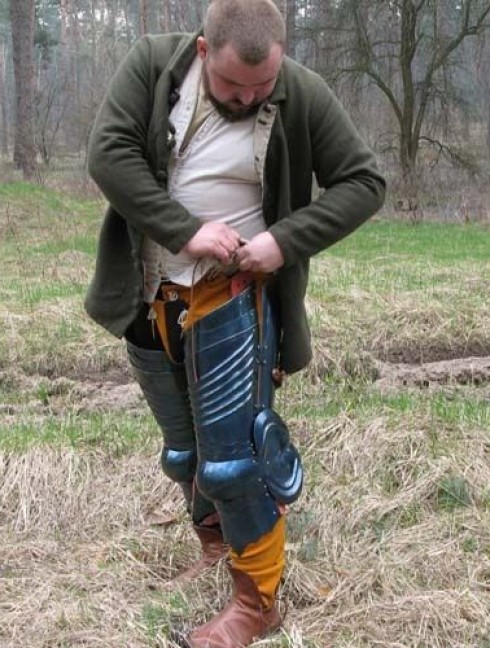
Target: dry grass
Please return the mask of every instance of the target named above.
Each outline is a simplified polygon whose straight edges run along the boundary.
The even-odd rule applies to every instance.
[[[304,497],[289,513],[288,567],[282,593],[288,608],[284,633],[257,645],[282,646],[377,646],[484,647],[490,609],[490,580],[489,493],[490,474],[488,433],[484,430],[472,430],[446,438],[438,436],[436,449],[431,420],[413,420],[405,427],[394,427],[384,418],[374,419],[366,428],[342,415],[325,426],[303,446],[308,478]],[[156,455],[132,455],[115,460],[99,451],[90,453],[42,448],[17,456],[3,456],[0,461],[0,546],[0,635],[3,646],[166,646],[169,626],[207,618],[224,603],[229,585],[222,567],[182,592],[163,588],[168,579],[189,561],[196,550],[183,510],[180,492],[160,474]],[[444,499],[442,486],[458,476],[464,478],[469,500]],[[155,513],[164,513],[165,526],[151,527],[148,522]]]
[[[84,312],[81,297],[51,298],[30,307],[23,304],[17,304],[16,308],[0,305],[0,322],[2,326],[2,334],[0,338],[0,369],[3,362],[6,371],[14,373],[20,370],[29,375],[44,375],[52,378],[91,375],[101,372],[107,372],[112,366],[122,367],[125,363],[124,349],[117,340],[104,334],[100,328],[93,326]]]
[[[357,356],[362,351],[382,360],[415,364],[465,357],[490,355],[490,337],[488,301],[488,286],[490,282],[490,264],[467,261],[431,268],[423,257],[419,259],[408,255],[394,265],[395,254],[388,257],[377,257],[372,264],[358,263],[341,258],[322,257],[314,260],[313,290],[308,301],[308,311],[315,325],[315,336],[321,349],[328,350],[338,358],[350,351]],[[490,244],[488,254],[490,260]]]

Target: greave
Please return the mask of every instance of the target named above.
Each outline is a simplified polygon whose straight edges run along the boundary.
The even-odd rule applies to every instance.
[[[163,432],[164,444],[161,456],[162,467],[167,476],[181,485],[185,497],[194,522],[198,524],[207,516],[215,513],[214,505],[193,486],[197,462],[197,455],[193,421],[187,386],[185,367],[171,362],[163,350],[142,349],[127,341],[127,348],[134,375],[156,420]]]

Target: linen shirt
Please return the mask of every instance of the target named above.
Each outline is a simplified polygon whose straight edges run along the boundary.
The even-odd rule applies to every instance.
[[[266,229],[262,209],[261,169],[264,163],[259,163],[266,147],[260,146],[254,152],[254,143],[270,136],[271,120],[267,121],[268,129],[258,123],[256,114],[240,121],[230,121],[221,116],[205,95],[202,82],[202,60],[197,56],[185,78],[179,92],[180,98],[170,113],[170,120],[175,129],[175,143],[169,163],[169,195],[202,221],[222,221],[237,230],[246,241]],[[209,270],[216,265],[216,260],[209,258],[196,260],[183,251],[174,255],[149,237],[145,237],[143,252],[145,279],[145,301],[152,303],[162,279],[170,279],[173,283],[189,286],[196,282]],[[256,127],[258,135],[254,138]]]

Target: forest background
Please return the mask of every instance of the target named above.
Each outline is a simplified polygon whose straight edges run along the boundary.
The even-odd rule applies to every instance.
[[[376,150],[389,180],[394,204],[397,209],[472,218],[486,212],[490,149],[490,3],[479,0],[377,0],[281,0],[277,3],[287,20],[288,54],[319,73],[329,82],[372,147]],[[137,38],[146,33],[198,30],[208,2],[204,0],[20,0],[0,2],[0,152],[27,176],[41,178],[50,167],[72,167],[76,160],[82,170],[87,142],[94,116],[109,81],[122,58]]]

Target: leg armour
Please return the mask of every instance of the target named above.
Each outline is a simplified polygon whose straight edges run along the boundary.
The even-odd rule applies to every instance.
[[[186,335],[186,362],[191,400],[196,428],[199,460],[196,477],[198,487],[205,496],[213,501],[219,514],[225,538],[237,553],[272,529],[280,515],[278,503],[294,501],[299,495],[302,483],[302,471],[298,453],[290,443],[287,428],[278,415],[271,411],[273,391],[271,374],[276,355],[274,323],[270,306],[264,288],[261,302],[262,318],[259,326],[254,287],[249,288],[197,322]],[[275,457],[274,476],[268,464],[272,445],[279,450],[281,456]],[[256,446],[255,437],[259,441],[260,447]],[[285,491],[286,497],[282,497],[281,489]],[[266,427],[265,435],[259,432]],[[269,424],[271,416],[275,425]]]
[[[166,475],[181,486],[194,522],[198,524],[206,517],[216,511],[213,504],[202,496],[193,486],[197,460],[195,434],[184,366],[172,363],[163,350],[142,349],[127,341],[128,353],[135,377],[141,388],[151,410],[163,433],[164,445],[161,456],[161,464]]]

